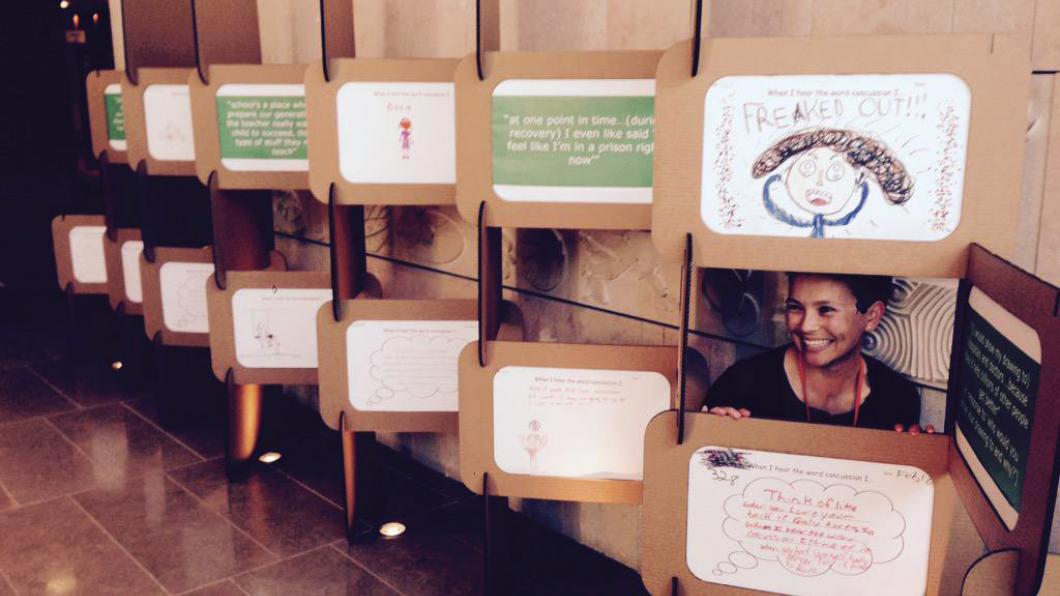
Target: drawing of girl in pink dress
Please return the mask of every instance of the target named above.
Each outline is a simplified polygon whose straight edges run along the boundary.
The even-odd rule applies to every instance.
[[[399,124],[400,128],[402,129],[400,135],[400,142],[402,153],[402,159],[406,160],[410,158],[411,135],[411,130],[412,124],[410,119],[406,118],[402,118]]]

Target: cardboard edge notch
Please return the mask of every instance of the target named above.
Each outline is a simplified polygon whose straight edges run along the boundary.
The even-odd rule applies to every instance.
[[[985,553],[968,568],[962,580],[960,592],[962,596],[989,596],[999,594],[1014,594],[1016,571],[1019,565],[1020,554],[1018,549],[1005,549]]]

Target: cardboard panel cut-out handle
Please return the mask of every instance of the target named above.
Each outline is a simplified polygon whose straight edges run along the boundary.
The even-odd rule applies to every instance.
[[[196,64],[192,8],[191,2],[175,2],[171,0],[122,0],[122,13],[126,74],[129,80],[135,85],[139,84],[138,72],[141,67],[192,67]]]
[[[193,27],[196,55],[196,65],[199,77],[203,84],[208,84],[209,68],[211,64],[261,64],[261,51],[258,27],[252,25],[258,23],[257,0],[192,0]]]
[[[332,58],[345,57],[352,58],[356,56],[353,3],[349,0],[320,0],[321,48],[322,52],[322,67],[325,81],[330,81],[329,63]]]
[[[489,226],[487,222],[487,205],[484,201],[480,205],[478,221],[478,313],[479,331],[478,354],[480,366],[485,367],[488,362],[488,342],[497,337],[501,319],[503,267],[502,262],[502,237],[501,228]]]

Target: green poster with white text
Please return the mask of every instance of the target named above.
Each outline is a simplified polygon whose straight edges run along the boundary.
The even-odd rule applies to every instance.
[[[108,84],[104,90],[104,113],[106,122],[108,143],[111,148],[122,152],[127,149],[125,125],[125,118],[120,84]]]
[[[497,86],[492,99],[492,171],[494,188],[500,198],[508,200],[591,202],[650,202],[654,145],[654,81],[608,81],[506,81]]]
[[[304,89],[301,85],[223,85],[216,96],[221,163],[231,170],[253,171],[258,170],[304,170],[308,169],[307,154],[307,128]]]
[[[125,125],[125,121],[122,98],[120,94],[108,94],[105,94],[105,108],[107,119],[108,138],[113,141],[119,141],[126,140]]]

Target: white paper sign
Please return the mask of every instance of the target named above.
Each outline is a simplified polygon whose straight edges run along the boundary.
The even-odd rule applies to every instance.
[[[200,263],[166,262],[159,269],[163,318],[164,326],[171,331],[190,333],[209,333],[206,287],[207,280],[214,272],[213,263]]]
[[[446,82],[413,83],[350,82],[340,88],[337,95],[337,104],[340,170],[344,178],[351,183],[412,184],[454,184],[456,180],[455,167],[455,84]]]
[[[525,367],[509,366],[500,369],[495,375],[493,385],[494,427],[494,460],[503,471],[514,474],[579,478],[638,480],[642,478],[644,433],[650,419],[670,407],[671,389],[669,381],[658,372]]]
[[[711,231],[724,234],[921,241],[937,241],[952,233],[960,222],[971,102],[969,89],[962,79],[949,74],[731,76],[718,79],[706,93],[700,215]]]
[[[687,564],[692,573],[702,581],[789,594],[923,595],[926,589],[934,488],[930,475],[916,467],[705,446],[694,453],[689,461],[687,548]]]
[[[248,368],[316,368],[318,364],[316,325],[316,314],[322,304],[332,298],[331,289],[240,289],[233,294],[232,305],[236,358],[241,365]]]
[[[74,279],[81,283],[105,283],[107,279],[104,250],[104,235],[106,230],[105,226],[74,226],[69,233],[69,238]]]
[[[131,303],[142,303],[142,288],[140,268],[140,259],[144,246],[143,242],[138,240],[131,240],[123,243],[121,247],[121,259],[124,288],[126,297]]]
[[[195,161],[195,156],[192,117],[189,90],[188,85],[172,84],[156,84],[147,86],[143,93],[148,151],[153,159],[169,161]]]
[[[437,412],[458,410],[458,356],[467,344],[478,339],[478,321],[457,321],[357,320],[347,329],[347,363],[350,402],[356,409],[369,411],[426,411]]]

